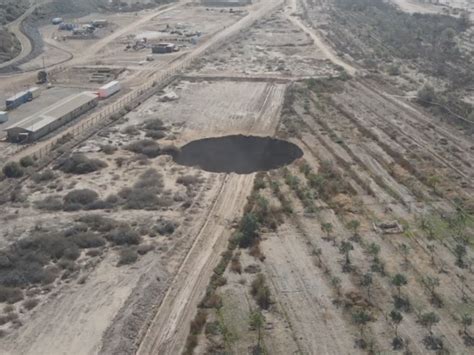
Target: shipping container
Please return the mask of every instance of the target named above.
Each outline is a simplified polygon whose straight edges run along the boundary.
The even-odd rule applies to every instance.
[[[40,93],[41,93],[39,88],[37,87],[33,87],[28,90],[31,94],[32,95],[31,99],[35,99],[35,98],[39,97]]]
[[[97,20],[93,20],[91,23],[92,26],[97,27],[106,27],[108,25],[108,21],[104,19],[99,19]]]
[[[99,89],[98,93],[100,98],[104,99],[109,97],[121,90],[121,85],[119,81],[112,81],[105,85],[100,88]]]
[[[29,91],[26,91],[19,93],[12,97],[6,100],[6,108],[7,110],[11,110],[16,108],[29,101],[32,100],[32,93]]]
[[[77,26],[73,24],[69,23],[61,23],[60,25],[59,23],[58,29],[64,31],[73,31]]]
[[[4,111],[0,111],[0,124],[3,123],[4,123],[8,121],[8,113]]]

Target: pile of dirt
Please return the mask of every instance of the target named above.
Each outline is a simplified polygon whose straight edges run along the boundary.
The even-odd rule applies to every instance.
[[[173,158],[177,163],[186,166],[196,166],[202,169],[210,172],[248,174],[255,172],[272,170],[290,164],[295,160],[303,156],[302,150],[297,146],[289,142],[268,137],[261,137],[237,135],[228,136],[198,140],[192,142],[182,147],[179,153]]]

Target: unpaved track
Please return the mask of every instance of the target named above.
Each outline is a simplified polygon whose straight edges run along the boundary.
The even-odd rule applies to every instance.
[[[28,56],[31,52],[33,48],[32,44],[29,38],[23,33],[21,29],[23,21],[34,12],[35,9],[39,6],[47,3],[52,0],[41,0],[34,3],[24,14],[14,21],[7,26],[8,30],[13,33],[20,42],[21,46],[21,51],[19,55],[9,61],[0,64],[0,68],[4,68],[13,65]]]
[[[289,20],[289,21],[309,35],[314,42],[314,43],[329,60],[335,64],[340,66],[344,68],[348,74],[353,75],[357,74],[357,69],[348,63],[343,61],[336,55],[331,47],[325,43],[323,39],[318,35],[316,31],[310,29],[301,21],[299,17],[293,16],[292,17],[292,13],[296,13],[297,9],[297,0],[291,0],[291,12],[285,11],[286,16]]]
[[[240,215],[246,199],[252,188],[253,175],[232,175],[226,177],[218,197],[211,210],[207,220],[198,235],[191,249],[183,263],[173,283],[160,306],[157,314],[137,352],[139,354],[180,354],[183,349],[188,331],[188,325],[194,316],[193,311],[200,300],[203,296],[213,269],[220,259],[220,253],[224,250],[230,235],[230,223]]]

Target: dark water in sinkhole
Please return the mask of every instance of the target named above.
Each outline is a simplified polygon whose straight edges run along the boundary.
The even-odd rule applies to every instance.
[[[210,172],[247,174],[262,171],[266,171],[282,167],[291,163],[297,159],[303,157],[303,151],[296,145],[286,141],[268,137],[247,136],[239,135],[232,135],[221,137],[209,138],[193,141],[183,146],[178,154],[173,157],[176,163],[186,166],[194,166]]]

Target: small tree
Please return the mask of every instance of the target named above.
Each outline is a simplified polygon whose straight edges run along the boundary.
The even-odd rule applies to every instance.
[[[352,251],[354,249],[352,243],[345,241],[344,240],[341,244],[340,248],[340,252],[345,255],[345,262],[344,266],[347,270],[349,268],[351,263],[350,258],[350,251]]]
[[[397,288],[398,292],[398,298],[402,297],[401,296],[401,287],[407,285],[408,282],[406,277],[402,274],[397,273],[392,279],[392,285],[393,285]]]
[[[263,353],[262,352],[262,348],[261,344],[262,340],[261,331],[265,323],[265,319],[261,311],[258,310],[256,311],[251,312],[249,322],[251,327],[257,330],[257,341],[256,350],[257,354]]]
[[[10,162],[6,164],[5,164],[2,170],[4,175],[8,178],[21,178],[24,174],[24,172],[21,166],[16,162]]]
[[[335,276],[331,278],[331,282],[332,286],[336,289],[337,296],[340,297],[341,293],[341,284],[342,282],[340,278],[336,276]]]
[[[373,279],[372,274],[368,272],[369,273],[366,273],[362,276],[361,285],[367,289],[367,294],[369,301],[371,298],[371,292],[370,294],[372,283],[373,285]]]
[[[354,238],[358,236],[358,231],[360,226],[360,222],[356,220],[352,220],[347,223],[347,228],[351,230]]]
[[[439,278],[431,276],[428,275],[428,276],[423,277],[422,281],[426,288],[430,293],[433,301],[437,296],[436,293],[436,288],[439,287],[440,283],[440,282]]]
[[[470,314],[464,313],[461,318],[461,322],[463,326],[463,330],[464,334],[468,335],[468,328],[472,325],[473,319],[472,321],[472,317]]]
[[[378,256],[380,252],[380,245],[379,245],[375,243],[371,243],[368,247],[368,251],[370,255],[371,255],[373,259],[371,260],[375,263],[378,258]]]
[[[392,322],[395,328],[396,337],[398,337],[398,327],[402,320],[403,320],[403,316],[400,312],[396,310],[392,310],[389,315]]]
[[[409,261],[408,259],[410,251],[410,247],[407,244],[403,243],[400,246],[400,251],[402,254],[404,258],[404,266],[406,270],[408,266],[409,265]]]
[[[434,267],[435,263],[434,252],[436,248],[434,244],[428,244],[427,247],[430,252],[431,265],[433,265]]]
[[[466,277],[462,274],[458,274],[460,275],[457,275],[461,282],[461,298],[462,302],[467,303],[468,300],[465,288],[466,288]]]
[[[423,104],[430,104],[436,101],[436,93],[433,87],[427,84],[428,85],[425,85],[418,91],[417,96],[418,100]]]
[[[252,213],[246,213],[242,219],[240,227],[241,237],[239,243],[240,247],[245,248],[251,247],[258,236],[258,220],[256,216]]]
[[[424,327],[426,327],[430,334],[431,336],[432,334],[432,329],[433,325],[437,324],[440,320],[439,316],[436,313],[432,312],[428,312],[421,315],[420,322]]]
[[[363,310],[358,310],[352,314],[352,319],[353,321],[359,328],[361,338],[363,338],[365,328],[368,322],[372,320],[370,315],[367,311]]]
[[[457,244],[454,251],[457,259],[456,260],[456,265],[461,268],[465,268],[465,265],[464,258],[467,253],[466,246],[462,244]]]
[[[322,223],[321,226],[322,231],[327,234],[327,239],[332,241],[334,246],[336,243],[335,237],[332,234],[333,229],[334,229],[332,224],[330,223]]]

